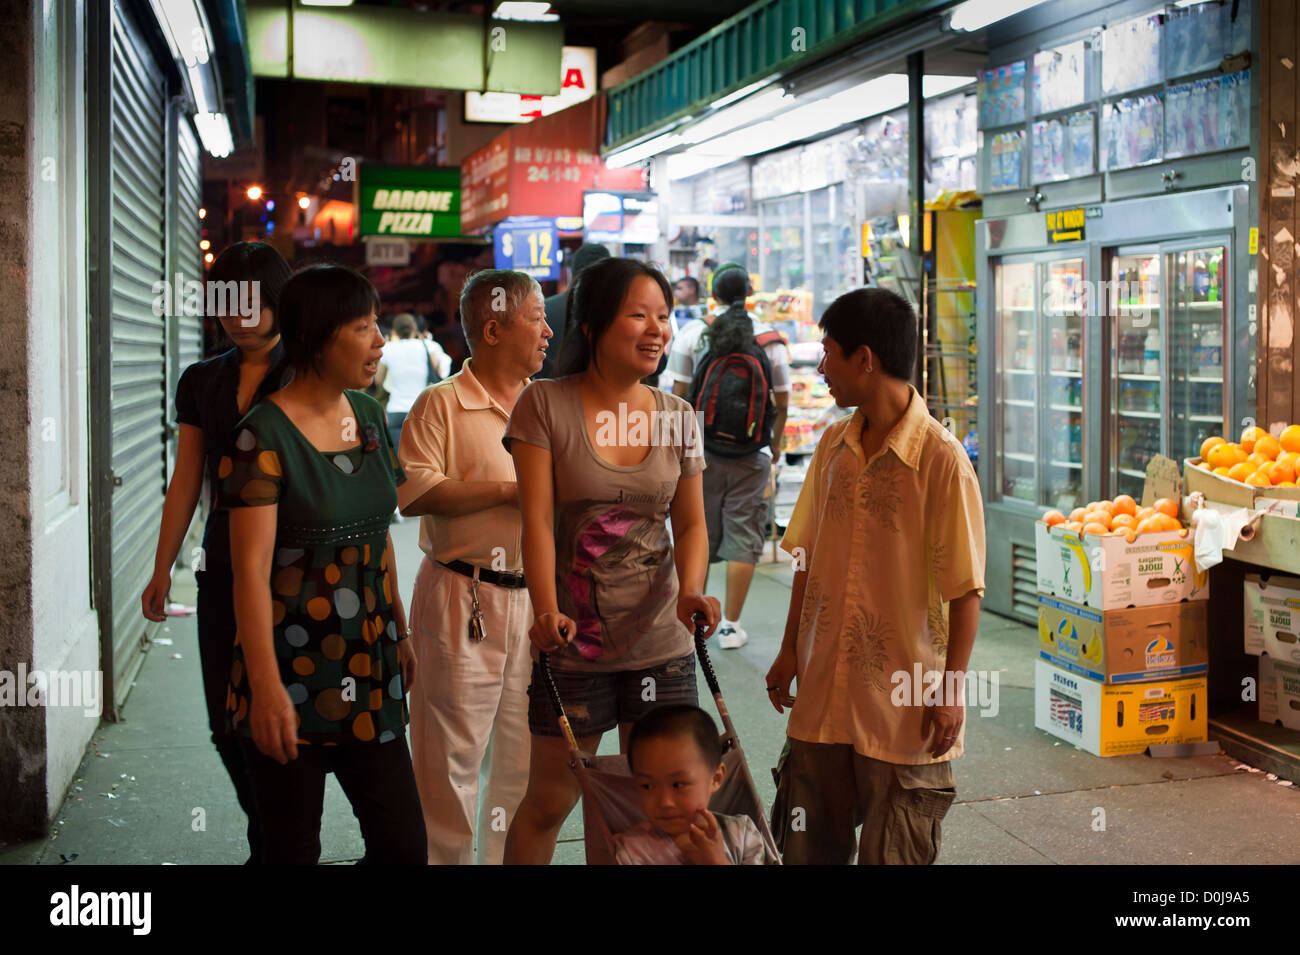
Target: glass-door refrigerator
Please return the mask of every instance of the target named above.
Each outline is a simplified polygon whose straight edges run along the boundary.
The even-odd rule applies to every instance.
[[[1138,498],[1142,494],[1146,467],[1152,457],[1161,453],[1179,462],[1198,455],[1201,442],[1212,434],[1225,435],[1232,374],[1223,359],[1227,318],[1227,238],[1217,242],[1210,237],[1185,243],[1106,249],[1111,284],[1112,375],[1113,415],[1110,426],[1110,463],[1104,497],[1124,493]]]
[[[1242,186],[1110,202],[1086,208],[1082,237],[1054,245],[1041,211],[981,219],[976,224],[977,331],[980,457],[978,471],[985,498],[987,562],[985,608],[1031,621],[1037,619],[1035,524],[1048,507],[1067,512],[1085,503],[1125,493],[1141,497],[1147,464],[1157,453],[1181,462],[1197,455],[1205,436],[1241,432],[1241,416],[1255,413],[1255,350],[1247,285],[1250,202]]]
[[[1035,514],[1047,506],[1067,512],[1082,503],[1084,458],[1085,326],[1083,307],[1084,257],[1075,256],[1005,261],[994,267],[995,322],[999,341],[996,396],[998,440],[996,483],[1003,498],[1033,506]]]

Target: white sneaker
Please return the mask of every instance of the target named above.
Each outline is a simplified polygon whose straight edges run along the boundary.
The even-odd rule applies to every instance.
[[[744,629],[737,624],[724,623],[718,630],[718,644],[723,649],[737,649],[742,647],[747,643],[748,637]]]

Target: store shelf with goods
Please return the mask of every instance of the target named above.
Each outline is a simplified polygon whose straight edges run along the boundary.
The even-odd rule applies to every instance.
[[[1121,467],[1118,470],[1120,474],[1129,477],[1144,479],[1146,475],[1145,471]]]
[[[1035,407],[1035,403],[1031,400],[1004,398],[1002,400],[1002,404],[1018,407],[1032,408]]]
[[[1151,411],[1127,410],[1121,409],[1117,412],[1121,417],[1138,418],[1158,420],[1160,416],[1159,412]]]
[[[1076,470],[1081,470],[1082,466],[1081,462],[1051,460],[1050,464],[1055,467],[1060,468]]]
[[[1036,460],[1033,455],[1025,453],[1004,451],[1003,456],[1008,459],[1021,462],[1032,463]]]
[[[1117,376],[1120,380],[1147,381],[1158,382],[1163,380],[1163,376],[1152,374],[1128,373],[1121,373]]]
[[[1083,409],[1081,405],[1059,404],[1049,404],[1050,410],[1057,411],[1077,413],[1082,413]]]

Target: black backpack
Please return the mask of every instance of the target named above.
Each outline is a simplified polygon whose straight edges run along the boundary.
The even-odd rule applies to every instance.
[[[687,398],[697,413],[701,413],[702,439],[705,450],[723,457],[744,457],[771,443],[775,409],[771,380],[771,365],[764,348],[775,342],[785,342],[779,331],[769,331],[753,338],[745,348],[726,354],[715,354],[711,347],[696,368]]]

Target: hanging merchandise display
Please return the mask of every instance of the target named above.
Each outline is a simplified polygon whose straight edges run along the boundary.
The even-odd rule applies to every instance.
[[[1079,41],[1035,54],[1032,80],[1034,116],[1041,115],[1067,109],[1078,105],[1086,100],[1085,63],[1088,47],[1085,41]]]
[[[1102,136],[1103,150],[1103,168],[1110,170],[1126,168],[1160,161],[1163,154],[1163,103],[1159,94],[1148,94],[1120,100],[1103,108]]]
[[[1222,57],[1230,26],[1227,6],[1219,3],[1206,3],[1184,8],[1175,8],[1166,15],[1164,27],[1168,76],[1175,77],[1206,71],[1217,67]]]
[[[1096,172],[1096,149],[1095,112],[1091,109],[1070,114],[1066,120],[1066,139],[1065,164],[1067,177],[1091,175]]]
[[[1060,118],[1034,122],[1032,138],[1032,182],[1036,183],[1064,179],[1071,175],[1067,168],[1067,126]]]
[[[990,145],[990,182],[991,192],[1004,191],[1022,188],[1024,184],[1025,134],[1023,129],[991,135],[985,133],[985,139]]]
[[[1250,125],[1250,70],[1238,73],[1205,79],[1169,88],[1165,119],[1165,157],[1170,158],[1225,149],[1248,146]]]
[[[1025,83],[1026,65],[1024,61],[1018,61],[990,70],[980,70],[976,83],[976,94],[979,106],[979,128],[984,129],[1012,125],[1025,122]]]
[[[1102,59],[1101,82],[1102,93],[1107,96],[1126,92],[1159,83],[1161,79],[1161,45],[1160,14],[1140,17],[1108,27],[1102,32]]]

